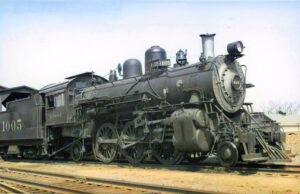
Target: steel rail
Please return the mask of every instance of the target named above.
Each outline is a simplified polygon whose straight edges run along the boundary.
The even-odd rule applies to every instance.
[[[296,174],[300,174],[300,170],[283,169],[279,169],[263,168],[259,168],[251,167],[253,168],[241,167],[233,167],[228,169],[240,171],[245,171],[245,170],[249,171],[264,172],[279,173]]]
[[[0,189],[1,187],[4,188],[5,192],[10,193],[24,193],[24,191],[18,189],[8,184],[1,182],[0,183]]]
[[[97,178],[81,176],[76,176],[68,174],[60,174],[42,171],[37,171],[24,169],[16,168],[10,168],[0,167],[0,169],[6,169],[6,170],[19,172],[35,174],[63,178],[78,180],[78,178],[86,181],[87,182],[96,183],[100,183],[104,184],[121,186],[134,188],[145,189],[151,191],[169,192],[172,193],[202,193],[204,194],[209,193],[213,193],[211,192],[213,191],[198,190],[190,189],[186,188],[172,187],[162,185],[158,185],[142,183],[133,182],[120,180],[107,179],[103,178]],[[50,188],[60,190],[58,189],[63,190],[67,192],[79,192],[76,190],[72,190],[58,187],[50,185],[46,185],[39,183],[34,183],[27,181],[23,180],[19,180],[22,182],[28,184],[34,184],[37,186],[45,187],[46,186]],[[0,179],[2,178],[2,175],[0,175]],[[19,181],[16,179],[15,181]]]
[[[12,178],[10,178],[11,180],[4,178],[0,178],[0,193],[2,193],[1,190],[5,192],[3,193],[27,193],[58,193],[62,192],[61,190],[53,189],[49,188],[48,185],[45,187],[37,186],[30,183],[30,184],[25,183],[15,180]]]
[[[174,170],[180,170],[191,171],[196,172],[194,171],[209,170],[220,170],[228,172],[229,171],[249,171],[266,172],[281,173],[296,174],[300,174],[300,166],[298,165],[285,165],[263,164],[255,164],[251,165],[247,164],[238,164],[237,166],[233,167],[223,167],[218,164],[212,163],[198,163],[200,164],[189,165],[191,164],[171,165],[147,164],[143,164],[136,166],[137,168],[141,167],[154,168]],[[122,165],[123,166],[131,166],[133,165],[125,164],[118,164],[118,166]],[[115,164],[108,164],[111,165],[117,165]]]
[[[193,172],[197,171],[206,170],[213,170],[234,171],[246,171],[244,170],[251,171],[264,172],[285,173],[296,174],[300,174],[300,165],[292,165],[270,164],[251,164],[253,165],[245,164],[241,163],[234,167],[223,167],[216,163],[207,163],[191,164],[169,165],[151,164],[147,164],[143,163],[145,164],[136,165],[135,167],[140,168],[148,167],[147,168],[163,169],[187,171],[193,171]],[[123,166],[131,166],[132,168],[132,165],[126,163],[122,164],[118,163],[113,163],[111,164],[107,164],[109,167],[109,165],[116,166],[114,165]]]
[[[133,165],[127,162],[124,162],[120,160],[121,161],[116,161],[109,164],[105,164],[105,166],[119,166],[142,167],[149,167],[168,168],[189,167],[186,169],[193,168],[200,168],[209,166],[213,166],[222,168],[226,168],[227,167],[222,167],[219,163],[215,162],[199,162],[198,164],[194,164],[185,162],[180,163],[182,164],[172,165],[162,165],[151,161],[147,161],[142,163]],[[70,164],[80,164],[82,163],[96,165],[100,165],[104,164],[97,161],[89,160],[84,160],[80,162],[75,162],[71,160],[59,159],[46,160],[24,159],[13,159],[11,160],[7,160],[7,162],[24,162],[39,163],[44,164],[44,161],[52,161],[53,163]],[[300,170],[300,165],[289,164],[275,163],[254,163],[250,164],[241,162],[239,162],[236,167],[258,168],[270,168],[274,169],[279,168],[277,169],[288,168],[299,168]],[[0,169],[4,169],[7,167],[1,167],[0,165]],[[228,167],[231,168],[236,168],[234,167]]]
[[[75,193],[88,194],[88,192],[84,192],[67,188],[60,187],[47,184],[40,183],[29,181],[22,179],[8,177],[0,175],[0,181],[1,179],[4,180],[12,181],[16,182],[29,185],[41,187],[51,189],[58,191],[61,191],[71,193]],[[22,192],[18,191],[20,192],[12,192],[15,193],[24,193],[26,192]]]
[[[224,167],[216,165],[210,164],[204,164],[206,165],[200,165],[195,167],[199,169],[199,170],[203,169],[207,170],[211,170],[216,169],[227,171],[246,171],[251,172],[249,171],[262,172],[283,173],[292,174],[300,174],[300,166],[279,165],[252,165],[254,166],[248,165],[241,165],[241,164],[234,167]],[[187,168],[189,168],[188,165]]]

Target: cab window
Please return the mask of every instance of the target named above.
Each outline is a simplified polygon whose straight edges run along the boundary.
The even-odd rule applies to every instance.
[[[54,105],[55,107],[59,107],[64,106],[64,94],[63,93],[55,95],[54,101]]]
[[[64,106],[65,102],[64,98],[64,94],[62,92],[61,94],[51,95],[52,96],[47,96],[47,100],[48,108],[51,108]]]
[[[54,96],[47,96],[47,104],[48,108],[53,108],[54,106]]]

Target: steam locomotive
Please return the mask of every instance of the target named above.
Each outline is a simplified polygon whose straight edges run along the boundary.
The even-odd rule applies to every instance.
[[[244,45],[241,41],[234,42],[227,45],[228,54],[215,56],[214,51],[214,34],[201,34],[203,51],[197,63],[188,64],[186,51],[179,50],[176,54],[176,62],[172,67],[165,50],[158,46],[153,46],[145,52],[145,74],[142,73],[142,65],[138,59],[129,59],[110,72],[109,80],[90,72],[84,73],[66,78],[64,82],[48,85],[38,90],[25,86],[13,88],[4,88],[0,91],[1,103],[6,107],[6,111],[0,112],[0,153],[2,157],[21,157],[28,158],[61,156],[66,157],[71,156],[74,161],[80,161],[86,155],[92,155],[102,163],[109,163],[119,158],[124,158],[133,164],[142,163],[145,157],[152,158],[163,164],[178,164],[185,159],[193,164],[203,160],[212,155],[217,155],[221,165],[226,166],[234,166],[239,161],[247,162],[282,161],[289,161],[288,157],[283,146],[285,135],[278,124],[262,113],[253,112],[251,103],[244,103],[246,89],[255,86],[246,82],[246,66],[239,64],[238,59],[243,56]],[[123,78],[118,79],[117,73]]]

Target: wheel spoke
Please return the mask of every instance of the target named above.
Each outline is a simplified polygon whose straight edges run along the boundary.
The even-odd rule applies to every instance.
[[[122,139],[124,140],[124,144],[126,142],[133,145],[126,148],[122,150],[122,153],[123,155],[130,163],[135,164],[141,163],[144,160],[145,156],[145,152],[147,148],[147,145],[142,143],[139,143],[140,140],[143,139],[143,133],[141,136],[139,132],[140,131],[143,129],[134,128],[134,124],[131,120],[130,122],[126,123],[123,129],[122,134]]]
[[[117,157],[118,151],[117,141],[118,142],[117,136],[117,132],[113,124],[108,123],[104,123],[98,130],[96,134],[95,141],[94,146],[93,144],[94,155],[97,159],[105,163],[110,163]]]

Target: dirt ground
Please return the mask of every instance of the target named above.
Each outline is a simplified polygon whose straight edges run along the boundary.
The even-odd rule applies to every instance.
[[[291,150],[291,154],[293,162],[291,163],[298,165],[300,165],[300,132],[290,132],[286,134],[286,149]]]
[[[186,170],[184,171],[164,168],[134,167],[127,165],[106,165],[95,163],[81,163],[77,164],[73,162],[51,161],[33,161],[28,162],[0,162],[0,166],[7,167],[13,167],[38,170],[52,172],[56,172],[75,175],[73,176],[84,176],[131,181],[136,182],[140,182],[186,188],[204,190],[212,192],[239,193],[300,193],[300,175],[291,175],[285,176],[266,173],[241,174],[237,172],[230,173],[222,172],[203,172],[200,170]]]

